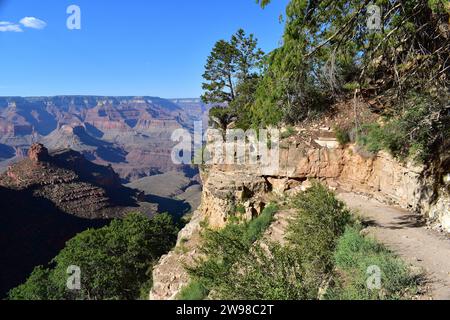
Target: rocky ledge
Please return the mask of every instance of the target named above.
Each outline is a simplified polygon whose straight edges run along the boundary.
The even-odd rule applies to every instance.
[[[435,176],[426,178],[425,168],[411,163],[400,163],[384,151],[376,155],[365,155],[354,145],[343,148],[328,138],[326,145],[322,145],[320,139],[314,145],[294,144],[287,145],[280,150],[280,169],[277,175],[266,175],[263,169],[257,166],[229,165],[207,166],[202,173],[203,187],[202,203],[194,218],[180,234],[177,248],[163,257],[155,267],[153,273],[154,286],[150,294],[150,299],[161,300],[174,299],[184,286],[189,283],[189,277],[183,267],[183,263],[188,263],[198,256],[197,250],[200,239],[201,221],[207,221],[209,226],[215,228],[222,228],[232,216],[238,214],[248,219],[252,219],[260,213],[273,194],[292,195],[307,189],[313,180],[321,181],[333,189],[367,195],[385,203],[394,204],[421,214],[431,222],[439,225],[450,233],[450,206],[449,185],[436,180]]]

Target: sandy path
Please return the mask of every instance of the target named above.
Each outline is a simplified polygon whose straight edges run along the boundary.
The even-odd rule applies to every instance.
[[[441,299],[450,300],[450,239],[431,230],[425,229],[420,221],[418,216],[407,211],[381,203],[373,199],[363,196],[347,193],[339,194],[339,198],[344,201],[350,209],[359,211],[360,215],[369,221],[371,226],[369,229],[371,234],[379,241],[384,244],[404,260],[409,263],[424,270],[429,284],[431,297],[436,300]]]

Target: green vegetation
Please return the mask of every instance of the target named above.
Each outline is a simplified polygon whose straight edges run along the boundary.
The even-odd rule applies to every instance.
[[[385,125],[371,124],[363,126],[359,136],[359,143],[369,151],[375,153],[383,149],[390,152],[394,156],[401,159],[411,158],[420,162],[430,159],[433,155],[433,150],[439,150],[441,142],[449,136],[450,132],[450,116],[446,110],[439,107],[445,102],[440,99],[434,99],[428,95],[410,95],[408,99],[402,107],[403,110],[400,116],[393,116],[386,120]]]
[[[181,291],[177,296],[177,300],[193,301],[204,300],[207,296],[209,292],[208,291],[198,280],[192,280],[188,285],[181,290]]]
[[[216,43],[208,59],[203,76],[205,80],[202,86],[205,92],[201,99],[206,103],[217,104],[210,112],[210,119],[214,123],[221,129],[225,130],[230,123],[235,120],[241,122],[245,121],[246,116],[244,114],[246,108],[252,101],[252,96],[259,76],[261,72],[261,61],[264,54],[262,50],[257,47],[257,40],[252,33],[248,37],[244,31],[240,29],[232,37],[230,41],[221,40]]]
[[[203,235],[203,242],[200,250],[205,256],[205,258],[198,260],[194,267],[186,266],[193,280],[179,295],[178,299],[202,299],[211,291],[226,295],[229,289],[231,272],[230,271],[234,264],[242,258],[245,254],[249,252],[254,242],[261,238],[261,237],[273,220],[274,215],[278,209],[276,205],[272,204],[264,209],[260,216],[249,222],[241,223],[237,223],[231,222],[223,229],[219,231],[207,229]],[[203,292],[203,296],[199,295]]]
[[[360,228],[349,227],[339,241],[335,255],[336,268],[341,274],[336,284],[327,295],[327,299],[340,300],[394,300],[401,299],[415,294],[417,287],[418,277],[412,275],[404,263],[385,248],[373,240],[360,236]],[[381,272],[382,288],[369,290],[367,285],[367,281],[370,274],[369,270],[371,266],[376,266]]]
[[[366,1],[349,0],[323,1],[291,0],[286,7],[283,45],[263,57],[255,38],[246,36],[241,29],[230,42],[219,41],[214,48],[206,66],[204,102],[216,104],[210,116],[223,129],[232,121],[242,128],[259,128],[271,125],[294,124],[315,117],[328,110],[335,102],[357,98],[362,101],[376,101],[376,109],[379,114],[389,119],[388,125],[380,130],[374,125],[362,132],[362,144],[367,143],[368,149],[375,152],[385,148],[403,159],[410,156],[423,161],[437,156],[439,148],[449,136],[450,122],[448,111],[450,69],[448,65],[448,53],[450,49],[447,32],[442,29],[449,19],[447,0],[420,1],[416,0],[388,0]],[[368,21],[373,13],[369,9],[372,4],[380,6],[381,18],[378,30],[368,27]],[[342,145],[349,142],[347,134],[343,132],[338,138]],[[257,0],[261,7],[269,6],[270,0]]]
[[[294,127],[290,126],[288,126],[285,131],[281,134],[281,139],[286,139],[291,137],[297,134],[297,132]]]
[[[335,195],[325,187],[320,184],[315,183],[312,188],[293,199],[293,204],[298,211],[298,214],[289,226],[288,238],[291,243],[298,251],[301,256],[302,264],[307,265],[307,268],[316,273],[320,280],[324,281],[326,277],[333,269],[333,255],[339,237],[344,233],[346,225],[350,223],[351,219],[351,215],[342,202],[336,199]]]
[[[403,263],[385,248],[375,242],[360,235],[358,224],[342,202],[338,201],[333,193],[316,182],[312,188],[292,199],[291,203],[297,210],[297,214],[290,223],[287,236],[287,243],[283,245],[260,238],[264,230],[269,226],[272,214],[268,210],[258,219],[245,225],[231,224],[221,231],[207,231],[204,235],[204,243],[202,248],[205,258],[198,261],[194,267],[187,267],[193,279],[192,283],[183,290],[179,299],[204,299],[209,293],[213,298],[224,299],[261,300],[270,299],[278,300],[331,299],[401,299],[414,294],[417,284],[417,280]],[[381,271],[381,289],[377,288],[370,290],[367,285],[368,271],[373,266],[377,266]]]
[[[336,136],[338,143],[342,146],[344,146],[351,142],[350,134],[349,134],[348,130],[341,128],[335,128],[334,130],[336,134]]]
[[[241,214],[245,214],[245,208],[243,204],[238,204],[236,207],[236,212],[240,213]]]
[[[112,221],[110,225],[97,230],[88,230],[79,234],[67,242],[66,246],[52,262],[50,268],[36,267],[26,283],[10,291],[9,300],[66,300],[129,300],[136,299],[148,294],[151,283],[151,274],[152,266],[159,257],[170,250],[175,243],[178,231],[171,217],[167,214],[156,215],[152,220],[141,214],[129,214],[125,219]],[[69,290],[66,285],[69,276],[67,272],[69,266],[76,266],[80,268],[81,274],[81,290]]]

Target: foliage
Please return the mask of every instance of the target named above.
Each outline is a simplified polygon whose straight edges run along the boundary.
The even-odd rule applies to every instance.
[[[41,266],[37,266],[33,271],[25,284],[13,289],[9,293],[9,299],[14,300],[35,300],[50,299],[49,294],[52,290],[49,279],[50,275],[50,270],[46,269]]]
[[[426,161],[433,157],[435,152],[439,147],[447,139],[450,132],[450,116],[446,108],[442,108],[443,102],[426,95],[411,95],[402,106],[402,110],[399,114],[388,119],[384,126],[377,124],[371,124],[363,126],[359,138],[359,144],[363,146],[370,152],[377,152],[383,149],[388,151],[394,156],[400,159],[411,158],[420,162]],[[447,95],[443,94],[441,98],[446,99]]]
[[[243,204],[238,204],[236,207],[236,212],[240,213],[241,214],[245,214],[245,208]]]
[[[343,202],[337,200],[334,194],[325,187],[318,183],[314,183],[312,187],[305,192],[298,195],[293,201],[294,206],[298,209],[298,213],[289,226],[288,233],[288,240],[301,252],[302,258],[310,270],[315,270],[320,278],[333,270],[333,254],[338,239],[343,233],[346,227],[351,221],[351,214],[346,208]]]
[[[337,140],[341,146],[344,146],[351,142],[351,140],[350,135],[348,130],[341,128],[336,128],[334,129],[336,136]]]
[[[448,12],[445,8],[446,1],[440,0],[421,1],[415,0],[400,1],[396,0],[359,1],[355,0],[321,1],[291,0],[286,9],[286,24],[282,47],[273,52],[265,77],[270,77],[272,86],[263,85],[270,93],[256,98],[258,105],[263,106],[265,102],[274,99],[278,103],[272,103],[272,108],[279,109],[280,105],[288,108],[284,113],[287,120],[300,120],[325,97],[333,98],[346,93],[347,88],[363,89],[364,96],[388,94],[390,100],[400,99],[412,89],[427,92],[448,87],[448,80],[449,71],[447,58],[449,49],[448,33],[441,28],[448,20]],[[368,28],[368,21],[371,16],[370,3],[381,7],[381,18],[379,31]],[[264,7],[269,4],[270,0],[259,0],[260,5]],[[289,110],[294,110],[295,117],[289,116]],[[357,88],[354,83],[360,83]]]
[[[262,50],[257,47],[257,40],[252,33],[247,36],[244,30],[240,29],[232,37],[230,41],[221,40],[216,43],[208,59],[203,76],[205,80],[202,87],[205,92],[201,99],[206,103],[216,105],[211,114],[212,119],[216,118],[220,128],[226,129],[226,126],[236,118],[242,119],[245,124],[245,109],[252,101],[252,96],[261,71],[261,62],[264,54]],[[244,114],[240,117],[241,110]]]
[[[279,210],[277,204],[269,204],[263,211],[260,216],[247,223],[246,228],[243,239],[249,243],[253,243],[261,237],[264,232],[270,225],[273,221],[273,218],[276,212]]]
[[[293,136],[297,134],[297,132],[294,127],[290,126],[289,125],[283,133],[282,131],[281,138],[282,139],[286,139]]]
[[[343,274],[335,287],[328,292],[327,298],[335,300],[360,300],[401,299],[406,297],[415,293],[418,281],[418,277],[412,275],[405,264],[384,247],[373,240],[360,235],[360,229],[349,227],[339,241],[335,255],[335,259],[336,267],[341,275]],[[375,265],[381,269],[381,288],[370,290],[367,285],[368,273],[368,268]]]
[[[224,280],[214,293],[222,299],[236,300],[290,300],[313,299],[317,296],[318,283],[311,283],[308,279],[309,272],[305,268],[300,255],[296,250],[290,247],[283,247],[278,244],[268,242],[265,246],[259,245],[255,245],[246,254],[242,255],[238,262],[231,267],[230,271]]]
[[[407,297],[415,293],[417,278],[411,275],[407,267],[389,251],[374,241],[363,237],[359,234],[360,228],[342,202],[338,201],[332,192],[316,182],[308,191],[295,197],[292,202],[299,212],[290,222],[287,238],[288,243],[282,245],[265,239],[257,241],[270,223],[269,215],[248,225],[231,224],[221,231],[206,231],[202,248],[205,258],[198,261],[197,265],[188,269],[194,280],[181,293],[179,299],[204,299],[208,294],[212,299],[265,300],[357,299],[397,299]],[[369,290],[367,286],[367,273],[368,267],[377,265],[382,271],[382,288],[378,290]]]
[[[392,138],[388,137],[386,132],[377,122],[372,124],[367,124],[363,125],[361,129],[357,140],[358,144],[362,146],[371,153],[376,153],[384,149],[386,142]]]
[[[201,261],[196,267],[189,269],[192,276],[220,299],[316,299],[321,285],[329,276],[333,269],[333,254],[338,239],[344,231],[346,225],[351,221],[349,213],[341,202],[336,199],[333,194],[320,184],[314,184],[310,190],[296,197],[293,202],[298,211],[298,215],[291,221],[288,236],[289,243],[285,246],[265,241],[257,245],[253,245],[270,223],[270,216],[267,212],[249,224],[245,231],[237,224],[228,225],[223,231],[209,231],[205,235],[205,241],[201,251],[208,257]]]
[[[64,299],[85,300],[136,299],[140,297],[142,286],[149,287],[151,283],[151,268],[153,263],[163,254],[170,250],[176,241],[177,230],[169,214],[156,215],[152,220],[141,214],[130,214],[122,220],[113,220],[109,226],[96,230],[88,230],[79,234],[67,242],[66,246],[52,262],[53,268],[47,269],[40,267],[36,268],[26,283],[12,290],[9,295],[9,299],[36,299],[41,300]],[[66,284],[68,277],[67,270],[69,266],[78,266],[81,271],[81,290],[68,290]]]
[[[195,280],[192,280],[188,285],[183,288],[177,296],[176,299],[179,300],[191,301],[202,300],[208,295],[208,291],[199,281]]]
[[[254,242],[258,240],[273,220],[273,216],[278,209],[275,205],[269,205],[263,211],[260,216],[249,222],[239,224],[237,223],[230,223],[221,231],[206,229],[203,235],[203,242],[200,251],[204,254],[205,258],[197,260],[195,266],[185,266],[193,279],[194,283],[189,285],[185,292],[179,297],[190,297],[192,292],[199,292],[202,287],[205,289],[205,293],[213,291],[220,295],[228,290],[230,284],[230,271],[234,264],[250,251],[250,249]]]
[[[395,128],[393,123],[388,139],[396,138],[397,131],[405,133],[404,127],[411,119],[401,119],[405,109],[401,106],[407,104],[409,93],[430,94],[435,100],[443,93],[448,96],[450,67],[448,57],[450,47],[448,27],[449,12],[448,1],[442,0],[419,1],[415,0],[400,1],[396,0],[358,1],[354,0],[322,1],[291,0],[286,9],[286,23],[282,46],[269,54],[265,72],[256,91],[252,108],[252,122],[264,125],[275,125],[282,121],[293,123],[309,118],[322,111],[339,98],[348,98],[350,93],[360,95],[364,99],[375,97],[384,116],[395,114],[401,128]],[[427,131],[423,128],[413,133],[406,146],[391,146],[400,150],[394,151],[404,158],[410,152],[422,159],[437,151],[425,146],[434,143],[439,134],[429,135],[426,142]],[[370,7],[373,3],[381,9],[381,19],[378,31],[370,28],[367,24],[373,16]],[[420,124],[430,120],[426,114],[420,114],[415,120]],[[436,106],[443,112],[448,104],[444,99]],[[271,0],[258,0],[263,9]],[[372,140],[372,149],[379,149]],[[383,134],[377,130],[373,134]]]

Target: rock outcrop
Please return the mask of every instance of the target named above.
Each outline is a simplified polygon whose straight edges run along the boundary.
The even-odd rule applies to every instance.
[[[79,153],[69,150],[62,151],[54,154],[49,154],[48,150],[41,144],[33,144],[29,150],[28,157],[8,167],[6,173],[0,175],[0,186],[9,189],[31,193],[33,197],[46,199],[53,203],[59,210],[78,217],[92,219],[120,217],[132,208],[135,203],[134,197],[135,192],[122,186],[118,175],[109,167],[99,166],[88,161]]]
[[[244,203],[255,194],[260,195],[268,191],[280,193],[301,191],[313,179],[325,182],[332,188],[369,195],[381,201],[398,205],[404,208],[422,213],[426,217],[442,224],[444,228],[450,231],[450,225],[448,221],[450,214],[450,207],[445,205],[450,197],[443,187],[436,188],[437,182],[425,177],[425,168],[411,163],[402,164],[385,152],[366,157],[360,154],[356,146],[341,148],[312,147],[308,148],[291,145],[280,150],[280,166],[277,174],[267,176],[263,170],[257,166],[241,166],[217,165],[212,167],[203,175],[206,179],[204,183],[204,204],[203,209],[205,217],[211,217],[212,224],[219,227],[225,224],[231,203],[239,202]]]
[[[28,154],[28,156],[31,161],[38,162],[45,161],[49,159],[49,156],[48,149],[43,146],[45,145],[39,144],[33,144],[30,148]]]

